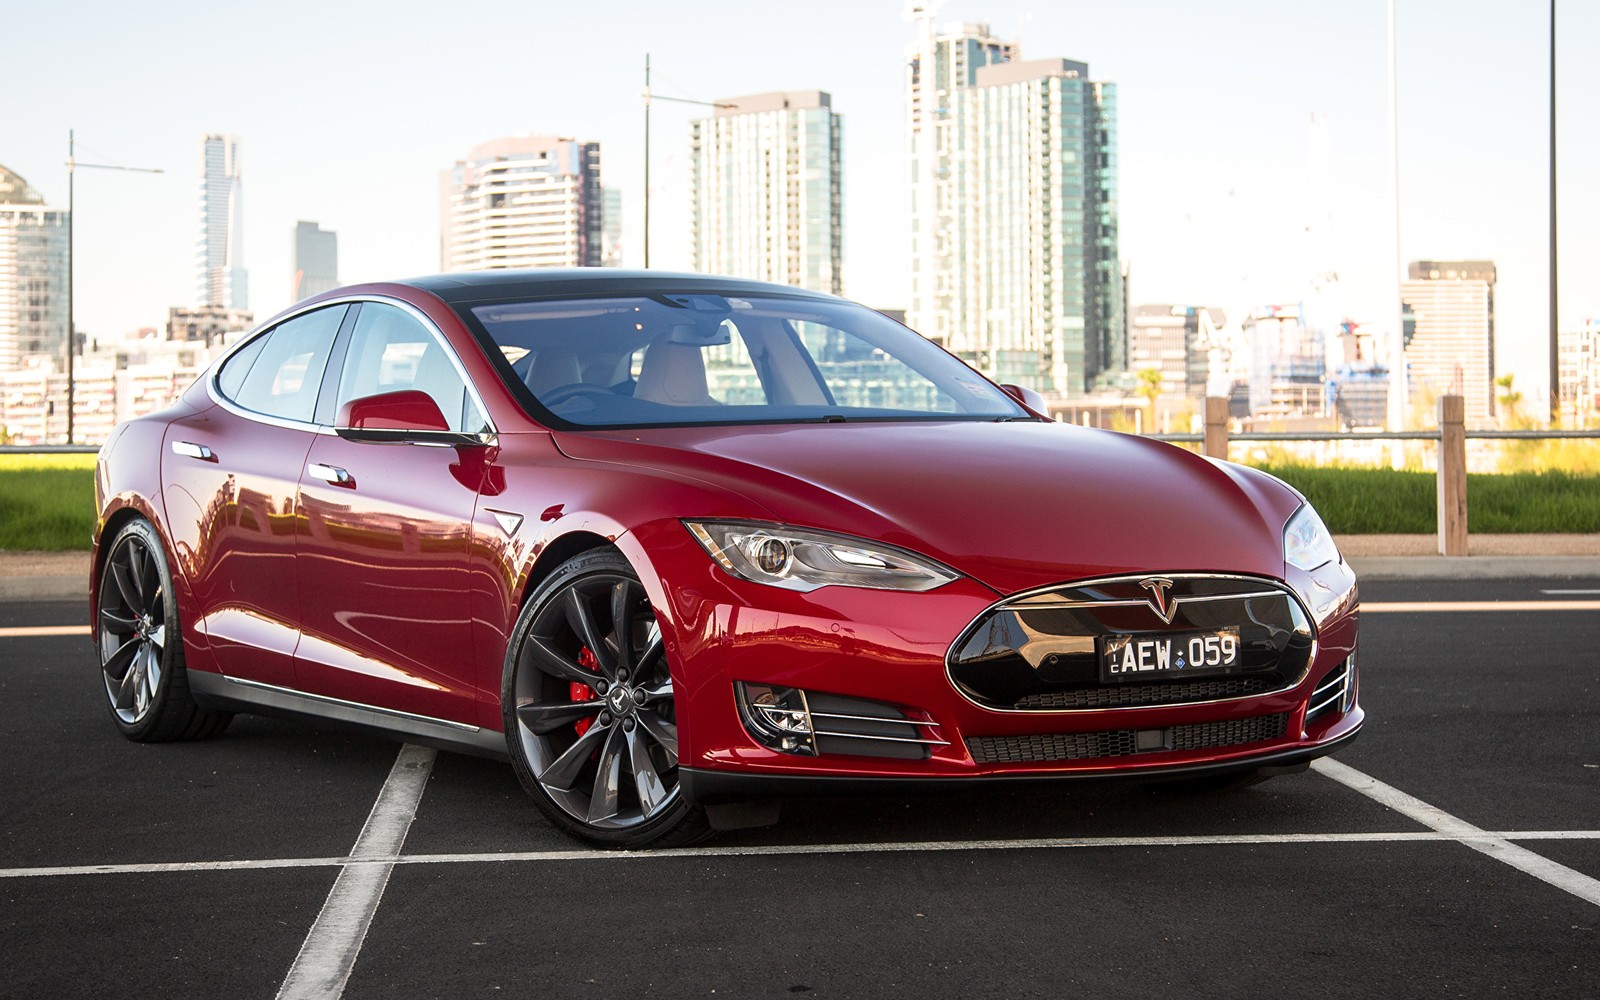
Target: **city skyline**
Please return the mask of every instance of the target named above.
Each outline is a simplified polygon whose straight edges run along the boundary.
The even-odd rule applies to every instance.
[[[562,11],[499,12],[515,22],[492,38],[404,28],[405,8],[392,14],[400,35],[389,53],[357,53],[339,70],[316,80],[285,80],[271,55],[288,45],[310,58],[350,55],[336,40],[363,15],[340,9],[313,35],[265,22],[240,49],[226,87],[198,88],[158,53],[190,42],[191,27],[151,22],[114,6],[90,3],[93,25],[76,50],[87,68],[19,108],[0,159],[43,191],[52,206],[65,202],[60,134],[75,124],[84,146],[109,161],[167,166],[168,178],[128,180],[108,173],[79,188],[79,329],[103,337],[153,322],[184,298],[185,235],[171,217],[193,217],[180,151],[210,128],[242,135],[253,151],[245,255],[257,277],[259,317],[286,304],[291,264],[277,234],[297,218],[317,217],[341,232],[343,278],[361,280],[434,270],[438,235],[431,179],[474,142],[518,131],[585,135],[606,144],[606,185],[624,191],[624,264],[638,265],[642,54],[654,52],[657,93],[699,97],[819,85],[850,111],[853,138],[846,159],[845,294],[890,308],[907,302],[902,64],[914,31],[898,5],[812,5],[777,32],[767,18],[715,3],[693,27],[639,10],[638,25]],[[1345,314],[1382,326],[1392,296],[1383,3],[1319,11],[1145,3],[1119,11],[1034,9],[1023,3],[946,3],[939,20],[986,20],[1001,37],[1020,36],[1023,59],[1060,54],[1087,61],[1121,88],[1122,252],[1132,271],[1130,302],[1200,302],[1234,308],[1296,297],[1311,266],[1308,120],[1316,113],[1331,123],[1328,262],[1340,275]],[[1401,3],[1399,29],[1403,191],[1402,258],[1495,258],[1499,371],[1516,371],[1519,386],[1538,392],[1546,368],[1544,178],[1548,22],[1517,16],[1527,8],[1480,4]],[[1578,127],[1600,103],[1600,76],[1564,44],[1600,22],[1595,10],[1561,9],[1563,329],[1600,312],[1588,274],[1597,269],[1597,195],[1574,183],[1597,140]],[[656,264],[687,266],[686,110],[657,105],[652,173]],[[625,54],[600,66],[589,51],[532,62],[516,58],[517,38],[532,30],[607,35],[606,51]],[[388,74],[398,51],[438,65],[428,73]],[[19,51],[12,72],[46,74],[49,53]],[[308,117],[303,104],[332,97],[340,112]],[[46,12],[23,11],[22,24],[48,25]],[[351,139],[350,117],[360,118],[361,141]]]

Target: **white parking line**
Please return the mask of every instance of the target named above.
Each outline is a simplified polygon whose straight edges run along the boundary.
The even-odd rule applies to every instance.
[[[1600,595],[1600,589],[1541,589],[1540,593],[1548,595]]]
[[[546,851],[402,855],[396,857],[359,860],[349,857],[334,857],[21,868],[0,869],[0,878],[225,871],[343,866],[347,868],[406,865],[473,864],[570,861],[575,862],[642,861],[679,858],[792,856],[906,852],[994,851],[1093,848],[1142,848],[1243,845],[1422,842],[1600,840],[1600,830],[1479,831],[1475,834],[1428,830],[1293,834],[1251,834],[1061,838],[728,846],[698,847],[627,852],[578,848]]]
[[[37,626],[0,628],[0,638],[49,637],[72,636],[88,636],[91,632],[90,627],[86,625],[74,625],[70,626]]]
[[[1312,767],[1318,772],[1431,829],[1450,836],[1469,847],[1600,907],[1600,881],[1543,857],[1510,842],[1507,838],[1493,835],[1377,779],[1325,756],[1313,762]]]
[[[436,755],[433,749],[408,745],[403,746],[350,855],[340,873],[277,995],[278,1000],[329,1000],[340,996],[352,971],[371,922],[419,804]]]

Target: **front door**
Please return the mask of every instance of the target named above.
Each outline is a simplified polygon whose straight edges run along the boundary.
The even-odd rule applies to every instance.
[[[471,527],[478,496],[477,464],[453,447],[406,443],[355,442],[323,433],[306,454],[299,494],[301,520],[296,563],[302,606],[302,635],[295,662],[300,689],[325,697],[452,722],[476,724],[467,565]],[[484,422],[442,340],[420,316],[388,303],[361,303],[337,379],[337,392],[329,418],[352,399],[405,389],[421,390],[433,397],[456,430],[481,431]]]

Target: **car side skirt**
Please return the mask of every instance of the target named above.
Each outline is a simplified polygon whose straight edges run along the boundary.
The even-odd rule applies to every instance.
[[[189,686],[196,699],[203,707],[240,713],[268,715],[334,723],[445,750],[509,761],[509,752],[501,732],[293,690],[249,680],[233,678],[212,672],[189,670]]]

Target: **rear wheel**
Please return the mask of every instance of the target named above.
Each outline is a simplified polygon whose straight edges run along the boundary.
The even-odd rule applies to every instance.
[[[504,668],[502,697],[508,745],[519,779],[538,804],[562,829],[593,844],[626,848],[677,845],[700,839],[710,832],[704,811],[688,803],[679,782],[678,731],[674,694],[660,626],[642,585],[625,559],[613,550],[598,550],[572,558],[536,589],[517,621]]]
[[[124,736],[138,742],[161,742],[207,738],[223,732],[232,715],[199,708],[191,696],[184,664],[177,605],[160,541],[150,523],[136,518],[125,526],[113,538],[100,578],[96,613],[102,678],[112,719]]]

